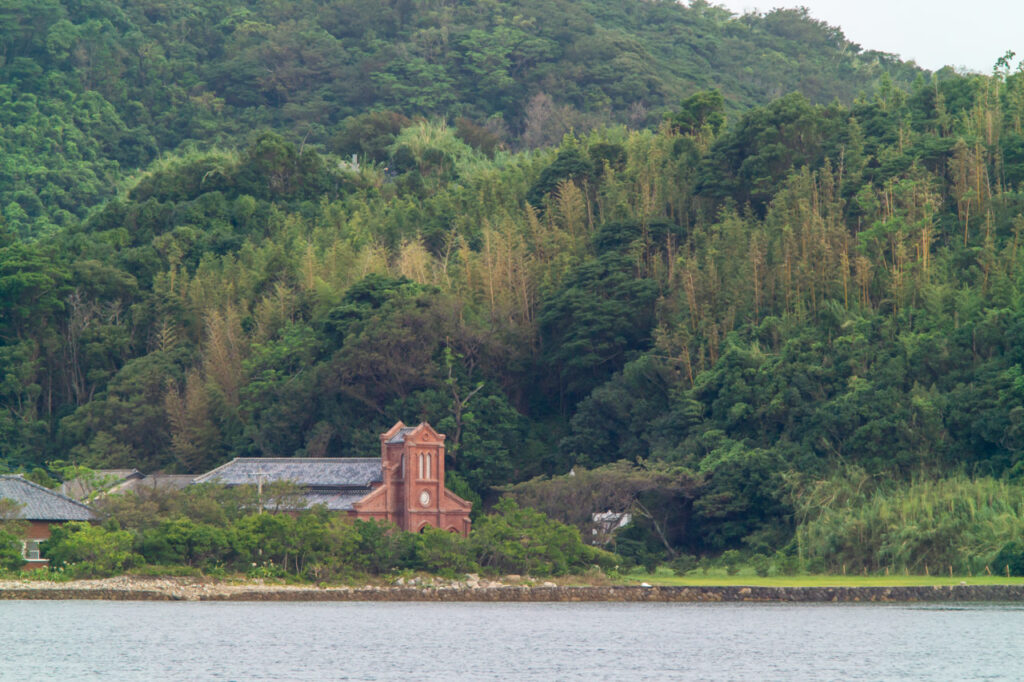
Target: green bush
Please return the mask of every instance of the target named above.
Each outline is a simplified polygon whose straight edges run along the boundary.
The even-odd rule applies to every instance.
[[[758,553],[751,556],[748,562],[758,576],[764,577],[768,575],[772,564],[771,560],[765,554]]]
[[[495,513],[479,519],[471,535],[470,544],[480,567],[494,572],[524,574],[540,576],[565,574],[574,569],[584,569],[594,564],[604,567],[614,565],[614,555],[584,544],[577,528],[552,520],[534,509],[522,508],[511,498],[503,498],[494,508]]]
[[[415,568],[453,578],[456,574],[479,571],[479,567],[470,555],[469,541],[458,534],[438,529],[428,528],[416,537],[415,556]]]
[[[242,562],[262,564],[270,560],[282,566],[288,563],[288,556],[293,545],[295,520],[288,515],[263,513],[243,517],[232,525],[234,531],[235,551]]]
[[[671,561],[670,565],[675,575],[680,576],[686,575],[688,573],[698,567],[698,560],[694,555],[682,554]]]
[[[891,566],[900,572],[923,573],[929,564],[932,569],[952,567],[955,572],[965,574],[972,569],[972,557],[995,557],[991,570],[1004,573],[1007,564],[1013,569],[1014,545],[1024,533],[1024,487],[1019,482],[958,476],[936,480],[923,479],[907,484],[887,482],[876,484],[862,472],[850,470],[845,477],[819,482],[805,496],[801,513],[808,518],[797,527],[797,537],[809,570],[880,572]],[[828,504],[815,504],[816,499],[828,500]]]
[[[150,529],[141,535],[137,546],[140,553],[149,564],[184,564],[188,566],[205,566],[221,563],[227,559],[232,552],[232,537],[230,533],[213,525],[197,523],[185,518],[165,520],[156,528]]]
[[[1003,546],[993,560],[992,564],[995,571],[1001,574],[1008,572],[1013,576],[1024,576],[1024,544],[1018,541],[1011,541]]]
[[[114,574],[142,562],[142,557],[132,552],[133,537],[130,532],[121,530],[111,530],[85,522],[70,522],[63,525],[56,525],[52,527],[50,538],[41,544],[42,555],[50,560],[51,568],[68,567],[75,577],[104,576]]]
[[[16,571],[22,568],[24,561],[22,554],[22,540],[20,536],[16,534],[0,528],[0,570],[9,571]]]
[[[800,570],[800,562],[798,557],[786,554],[780,551],[775,554],[773,558],[773,562],[778,573],[782,575],[790,576],[798,574]]]
[[[740,552],[737,550],[726,550],[721,557],[721,562],[725,567],[728,575],[736,575],[739,571],[742,558]]]
[[[393,523],[372,521],[357,521],[353,524],[357,532],[358,541],[351,558],[353,568],[377,575],[386,573],[396,568],[405,568],[410,563],[415,552],[415,538],[410,534],[400,532]]]

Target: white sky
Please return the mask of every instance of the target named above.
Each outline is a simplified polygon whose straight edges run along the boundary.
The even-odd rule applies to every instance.
[[[814,18],[841,28],[848,40],[858,44],[864,49],[895,53],[905,60],[913,60],[926,69],[935,70],[949,65],[989,74],[997,59],[1010,49],[1016,52],[1013,67],[1024,57],[1024,0],[957,0],[727,0],[708,0],[713,4],[720,5],[738,14],[750,11],[766,12],[775,7],[806,6]]]

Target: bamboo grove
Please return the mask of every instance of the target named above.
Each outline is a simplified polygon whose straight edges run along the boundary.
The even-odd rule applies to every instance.
[[[920,571],[926,566],[982,571],[1022,530],[1020,477],[1024,471],[1024,290],[1018,249],[1024,248],[1024,76],[1006,57],[991,76],[946,74],[899,88],[884,74],[876,91],[846,103],[815,104],[796,92],[736,114],[716,91],[696,92],[651,126],[607,125],[565,134],[556,146],[511,151],[468,123],[382,111],[349,117],[342,128],[358,132],[333,149],[260,129],[239,145],[201,146],[166,155],[135,176],[129,188],[81,218],[28,240],[7,208],[0,224],[0,463],[44,477],[62,464],[200,473],[236,456],[363,456],[373,453],[377,434],[396,420],[428,420],[449,436],[453,490],[486,504],[503,492],[585,527],[574,501],[634,513],[634,524],[620,534],[619,551],[637,558],[742,551],[793,556],[821,570]],[[594,485],[584,497],[567,474]]]

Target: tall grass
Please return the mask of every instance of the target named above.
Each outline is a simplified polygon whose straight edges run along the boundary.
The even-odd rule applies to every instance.
[[[1006,543],[1024,537],[1024,485],[986,478],[971,479],[962,476],[938,480],[924,480],[902,485],[865,485],[864,478],[855,476],[841,481],[820,482],[798,497],[799,522],[797,536],[799,551],[809,569],[835,572],[947,573],[951,570],[960,575],[986,572],[994,557]],[[1000,573],[1004,567],[990,566],[991,572]]]

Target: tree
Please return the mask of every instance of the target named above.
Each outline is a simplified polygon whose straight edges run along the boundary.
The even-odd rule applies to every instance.
[[[680,109],[666,115],[666,119],[675,131],[685,135],[698,135],[707,126],[712,135],[716,135],[725,123],[724,100],[718,89],[698,92],[682,101]]]
[[[387,161],[389,149],[402,129],[412,124],[412,120],[401,114],[393,111],[375,111],[347,118],[341,124],[337,132],[330,140],[330,147],[333,152],[345,157],[355,155],[369,161],[379,163]]]
[[[480,566],[485,569],[503,573],[527,574],[536,576],[559,575],[595,564],[610,565],[614,556],[583,544],[578,529],[547,518],[544,514],[529,508],[522,508],[510,498],[504,498],[494,508],[494,513],[480,519],[476,523],[470,540]]]
[[[70,522],[65,524],[52,526],[50,538],[40,545],[43,556],[49,559],[52,567],[70,567],[77,577],[106,576],[130,567],[139,559],[131,551],[133,540],[131,532],[120,530],[109,530],[102,526],[83,522]]]
[[[66,292],[67,270],[41,244],[29,244],[18,242],[0,248],[0,338],[8,343],[24,339],[28,334],[41,332],[63,308],[62,296]]]
[[[634,516],[634,525],[650,535],[661,552],[675,557],[680,548],[694,549],[702,544],[702,539],[691,525],[694,501],[700,498],[704,482],[701,476],[683,468],[647,461],[636,463],[620,461],[592,469],[574,467],[570,474],[549,478],[540,477],[502,489],[521,505],[539,510],[556,520],[576,526],[584,536],[596,538],[603,544],[613,541],[615,528],[607,525]],[[594,519],[598,514],[610,514],[611,522]]]
[[[816,169],[824,162],[826,156],[839,157],[835,152],[844,123],[841,109],[815,107],[801,94],[793,93],[747,113],[740,120],[737,125],[715,141],[700,170],[697,191],[723,199],[729,197],[741,206],[749,202],[761,213],[784,179],[793,171],[805,166]]]
[[[232,549],[232,535],[221,528],[207,524],[198,524],[186,518],[164,520],[159,526],[143,532],[138,542],[139,552],[148,563],[167,565],[210,566],[218,564],[227,559]]]
[[[584,263],[571,272],[562,288],[545,301],[538,317],[542,343],[542,355],[545,366],[558,378],[560,395],[567,407],[571,407],[623,366],[632,353],[645,350],[650,342],[656,286],[651,280],[635,278],[631,263],[622,255],[609,253]]]
[[[6,498],[0,498],[0,571],[14,571],[19,570],[24,566],[23,543],[29,522],[19,519],[20,511],[25,505],[14,500]]]
[[[570,422],[570,434],[558,445],[574,463],[588,467],[611,463],[617,460],[637,461],[651,457],[652,446],[651,442],[654,423],[670,411],[670,390],[675,382],[664,363],[645,355],[626,364],[622,371],[594,390],[580,403]]]
[[[563,145],[554,161],[542,171],[538,179],[527,192],[526,199],[533,208],[542,209],[545,196],[553,191],[566,180],[583,181],[594,173],[594,166],[574,141],[570,144]]]

